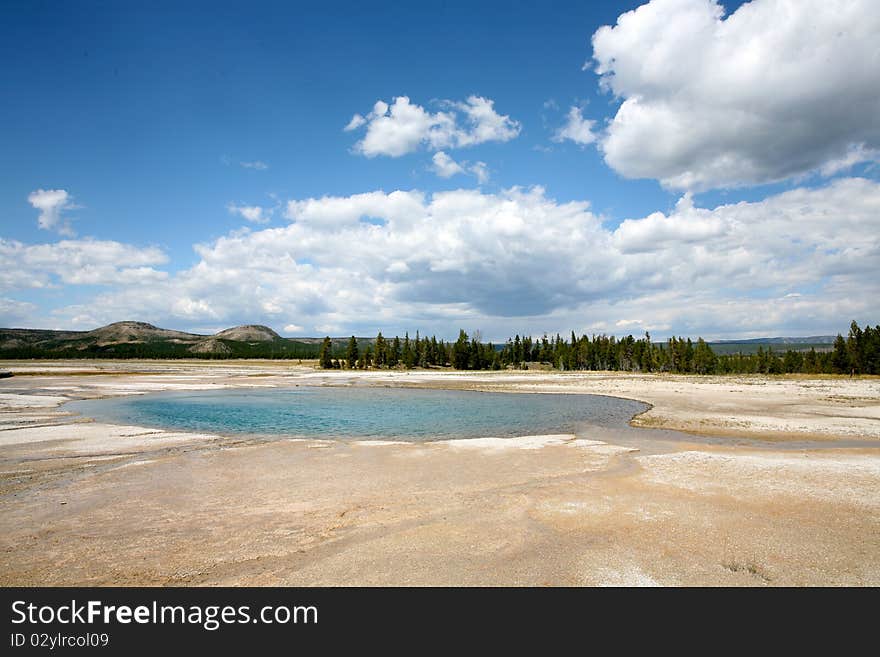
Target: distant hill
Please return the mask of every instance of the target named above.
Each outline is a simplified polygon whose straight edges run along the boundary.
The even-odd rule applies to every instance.
[[[789,344],[793,345],[806,344],[833,344],[837,336],[824,335],[826,336],[790,337],[756,338],[752,339],[720,340],[709,343],[712,344],[727,344],[731,343],[744,344]]]
[[[714,352],[718,355],[733,354],[742,354],[746,355],[757,353],[759,347],[765,351],[769,349],[779,352],[790,350],[801,352],[807,352],[812,349],[818,352],[826,352],[831,350],[836,336],[811,336],[807,337],[781,337],[710,341],[709,344]]]
[[[261,325],[242,325],[221,331],[213,336],[213,338],[248,342],[261,342],[277,340],[282,338],[275,331],[268,327]]]
[[[270,358],[315,358],[319,353],[321,338],[294,339],[283,338],[270,328],[262,325],[245,325],[226,329],[211,336],[164,329],[144,322],[122,321],[89,331],[57,331],[37,329],[0,329],[0,358]],[[338,338],[333,341],[337,349],[348,339]]]
[[[188,351],[193,354],[210,354],[223,355],[232,353],[233,350],[223,341],[210,337],[195,344],[189,347]]]
[[[93,340],[99,345],[146,342],[160,340],[167,340],[173,342],[191,342],[202,339],[204,336],[166,329],[162,329],[147,323],[131,321],[121,321],[82,334],[80,340]]]

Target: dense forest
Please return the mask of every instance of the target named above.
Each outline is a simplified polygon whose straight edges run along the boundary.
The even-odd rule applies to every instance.
[[[570,338],[544,336],[539,339],[516,336],[502,345],[481,342],[479,335],[469,336],[463,329],[454,343],[420,336],[386,338],[380,333],[363,348],[353,335],[343,349],[326,337],[320,347],[319,360],[323,368],[373,369],[377,368],[450,367],[461,370],[527,369],[541,365],[561,370],[582,370],[648,372],[668,372],[692,374],[758,373],[765,374],[801,373],[814,374],[880,374],[880,326],[860,328],[854,320],[847,336],[838,335],[831,349],[826,351],[787,349],[784,353],[760,346],[756,353],[716,354],[704,339],[671,338],[665,343],[653,343],[649,334],[636,340],[632,335],[619,339],[607,335],[577,336],[572,332]]]

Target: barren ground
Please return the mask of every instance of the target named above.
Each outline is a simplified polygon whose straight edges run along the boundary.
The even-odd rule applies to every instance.
[[[880,378],[700,377],[607,373],[324,372],[280,362],[0,362],[17,376],[0,380],[0,585],[226,584],[669,585],[880,585]],[[393,385],[510,391],[608,394],[646,401],[654,406],[632,422],[636,428],[591,431],[587,434],[423,443],[355,442],[284,439],[269,442],[100,424],[66,412],[62,403],[74,399],[177,389],[288,385]]]

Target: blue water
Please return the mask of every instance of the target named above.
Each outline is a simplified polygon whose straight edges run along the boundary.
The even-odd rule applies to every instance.
[[[159,393],[141,396],[71,402],[68,408],[100,421],[160,428],[232,434],[259,434],[338,438],[389,438],[414,441],[495,436],[499,437],[551,433],[576,433],[587,426],[624,427],[633,415],[646,409],[646,404],[629,400],[589,395],[488,393],[431,389],[324,387],[281,388]]]

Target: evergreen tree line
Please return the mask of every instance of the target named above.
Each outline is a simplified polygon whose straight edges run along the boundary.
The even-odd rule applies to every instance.
[[[880,326],[860,328],[853,320],[847,338],[838,335],[830,351],[801,351],[790,348],[783,352],[759,346],[755,354],[715,354],[710,345],[701,338],[695,340],[673,337],[661,344],[653,343],[648,332],[641,338],[598,335],[577,337],[573,331],[567,340],[557,334],[553,339],[545,335],[539,339],[518,335],[497,347],[492,343],[482,343],[478,334],[470,336],[462,329],[455,343],[420,336],[388,339],[380,332],[372,343],[362,348],[355,337],[351,337],[345,350],[335,349],[329,337],[324,338],[318,355],[323,368],[371,369],[376,368],[452,367],[461,370],[527,369],[537,363],[560,370],[628,371],[633,372],[668,372],[694,374],[756,373],[767,374],[797,373],[818,374],[880,374]]]
[[[329,336],[324,338],[319,353],[320,365],[326,369],[335,368],[362,369],[375,368],[453,367],[457,369],[500,369],[503,365],[498,351],[492,343],[482,344],[476,335],[471,338],[462,330],[455,343],[438,340],[435,336],[422,338],[418,331],[412,340],[407,332],[404,337],[385,338],[380,331],[375,339],[362,348],[355,337],[351,336],[345,351],[334,348]]]

